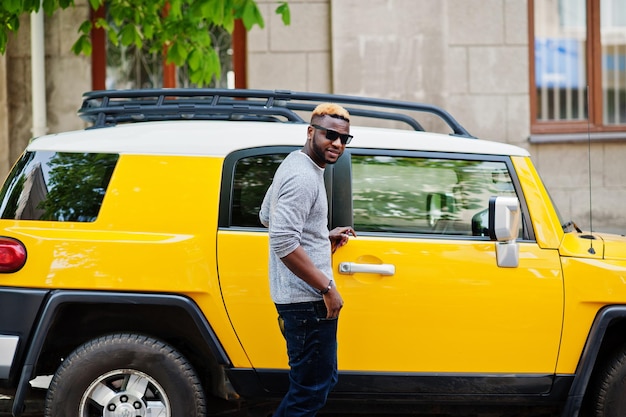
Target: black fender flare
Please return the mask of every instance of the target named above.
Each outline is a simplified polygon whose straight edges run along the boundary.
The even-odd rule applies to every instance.
[[[607,306],[599,311],[593,323],[586,343],[577,367],[575,376],[569,391],[568,397],[565,403],[562,414],[563,416],[572,417],[577,417],[579,413],[587,387],[605,335],[609,326],[614,320],[621,319],[626,319],[626,306]]]
[[[23,413],[24,403],[29,383],[32,378],[35,367],[43,348],[44,343],[56,313],[63,304],[72,303],[83,303],[130,304],[170,306],[182,308],[193,320],[203,338],[211,350],[219,365],[232,366],[230,361],[218,338],[200,309],[194,301],[186,297],[172,294],[151,294],[122,292],[55,290],[51,292],[45,303],[35,331],[27,350],[21,374],[16,390],[12,407],[13,416],[18,417]]]

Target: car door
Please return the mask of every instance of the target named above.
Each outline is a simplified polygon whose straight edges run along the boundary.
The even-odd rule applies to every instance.
[[[256,369],[288,369],[285,341],[280,332],[277,320],[277,313],[269,294],[268,263],[269,248],[267,229],[260,224],[258,213],[264,196],[271,183],[275,171],[288,153],[296,149],[295,147],[258,148],[235,152],[227,157],[224,162],[220,207],[219,229],[217,235],[217,248],[218,270],[222,297],[233,329],[244,352],[243,356],[228,353],[235,367],[252,367]]]
[[[333,200],[333,227],[348,221],[342,213],[351,212],[358,236],[334,254],[335,281],[345,301],[339,325],[339,363],[342,371],[356,379],[340,378],[339,390],[351,390],[365,380],[358,380],[358,375],[382,375],[380,384],[367,379],[376,392],[436,390],[432,385],[416,386],[414,376],[466,376],[464,388],[448,386],[442,390],[472,392],[472,383],[494,377],[494,386],[476,389],[500,391],[518,390],[521,385],[530,392],[544,392],[549,389],[555,369],[561,331],[563,308],[563,288],[560,262],[556,251],[540,249],[534,240],[523,198],[509,159],[505,157],[415,153],[350,149],[349,162],[337,167],[335,179],[351,178],[351,201]],[[519,266],[515,268],[498,268],[494,244],[486,235],[488,202],[491,195],[513,195],[520,199],[525,218],[521,226]],[[510,380],[528,381],[515,387],[501,380]]]

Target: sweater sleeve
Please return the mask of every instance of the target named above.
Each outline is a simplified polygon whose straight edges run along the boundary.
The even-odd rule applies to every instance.
[[[310,177],[300,172],[295,172],[290,176],[284,179],[279,188],[274,190],[269,213],[269,232],[271,249],[279,258],[283,258],[295,250],[301,244],[302,234],[309,212],[315,201],[318,188],[311,185]]]

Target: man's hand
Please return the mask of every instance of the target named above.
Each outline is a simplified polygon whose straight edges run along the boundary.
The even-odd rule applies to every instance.
[[[343,306],[343,300],[337,289],[333,286],[327,293],[323,295],[323,299],[326,306],[327,312],[327,319],[336,318],[339,316],[340,311]]]
[[[329,232],[329,238],[331,242],[331,249],[333,253],[339,248],[345,245],[348,241],[350,236],[356,237],[356,233],[352,227],[348,226],[342,227],[337,227],[333,229]]]

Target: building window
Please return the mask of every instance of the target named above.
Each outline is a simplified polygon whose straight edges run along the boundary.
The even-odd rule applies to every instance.
[[[110,42],[101,29],[94,29],[92,33],[93,50],[92,55],[92,86],[94,90],[111,89],[168,88],[206,87],[227,88],[245,88],[245,51],[245,29],[240,21],[236,21],[233,36],[221,28],[216,28],[210,32],[212,43],[219,55],[222,67],[221,72],[222,76],[219,80],[215,80],[209,85],[196,85],[191,83],[188,76],[188,69],[186,65],[178,68],[171,64],[166,64],[161,54],[155,53],[150,53],[145,45],[143,49],[139,50],[133,45],[126,47],[120,45],[116,47]],[[93,13],[94,19],[107,16],[105,7]]]
[[[543,0],[530,2],[531,29],[533,30],[534,52],[531,95],[532,133],[583,133],[589,130],[593,132],[623,132],[626,128],[626,8],[621,4],[622,0]]]

